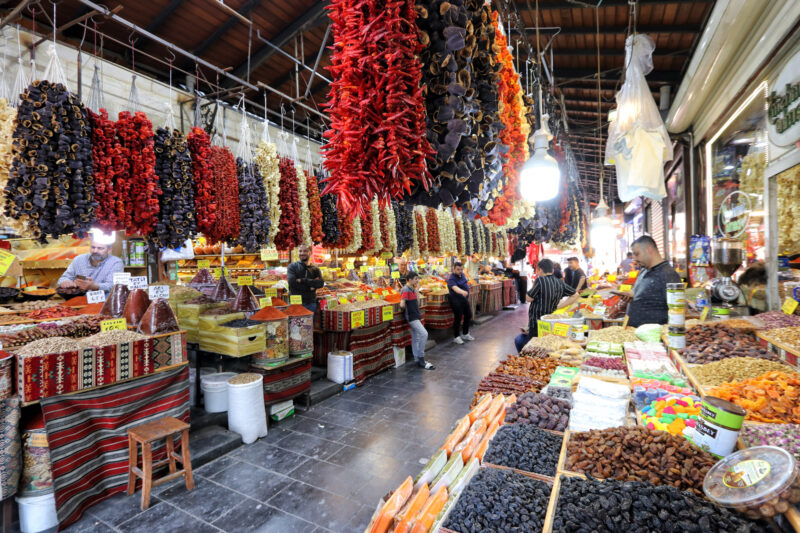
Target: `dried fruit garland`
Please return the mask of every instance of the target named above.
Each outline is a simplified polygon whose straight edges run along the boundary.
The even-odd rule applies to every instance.
[[[459,217],[454,219],[456,238],[457,255],[461,255],[465,254],[465,243],[463,226],[461,218]]]
[[[205,235],[211,243],[231,241],[239,235],[240,225],[238,178],[235,158],[227,147],[211,146],[211,163],[215,186],[217,213],[212,230]]]
[[[95,201],[98,203],[95,212],[95,226],[107,232],[123,229],[124,211],[118,212],[121,202],[118,203],[118,193],[116,189],[115,173],[120,171],[122,160],[120,156],[114,121],[110,120],[106,109],[100,109],[100,114],[88,111],[92,131],[91,135],[94,170]]]
[[[392,205],[395,217],[395,221],[397,248],[396,254],[399,255],[410,249],[413,245],[414,241],[413,230],[414,225],[413,220],[413,208],[407,204],[400,204],[395,202]]]
[[[321,202],[317,179],[313,172],[309,171],[306,174],[306,188],[308,195],[308,200],[311,228],[311,238],[315,244],[321,244],[325,237],[323,230],[323,216],[321,206]]]
[[[15,108],[10,106],[6,98],[0,98],[0,193],[4,190],[11,175],[9,175],[13,162],[13,135],[16,123],[17,112]],[[20,220],[10,218],[5,216],[5,206],[6,198],[4,194],[0,194],[0,220],[0,224],[11,227],[19,234],[23,234],[24,230],[24,226]]]
[[[281,158],[279,167],[281,176],[279,197],[281,212],[279,227],[279,231],[275,238],[275,244],[278,250],[291,250],[298,246],[302,243],[303,232],[299,214],[298,176],[293,161],[288,158]]]
[[[427,248],[430,254],[437,255],[441,255],[443,251],[438,221],[437,210],[427,207],[425,215],[425,224],[427,232]]]
[[[214,224],[217,211],[216,199],[214,192],[214,177],[211,166],[211,148],[210,137],[202,128],[194,127],[187,137],[192,163],[192,171],[194,182],[194,199],[197,230],[204,234],[210,231]]]
[[[360,246],[356,251],[357,254],[362,255],[375,247],[375,243],[373,229],[373,214],[370,206],[365,210],[361,219],[361,242]]]
[[[270,229],[268,242],[273,243],[279,230],[279,226],[278,222],[281,216],[280,199],[280,182],[281,178],[280,163],[277,151],[276,145],[261,139],[255,151],[254,161],[258,165],[259,171],[263,179],[270,218],[272,222]]]
[[[390,204],[383,209],[387,219],[387,224],[386,231],[388,234],[388,247],[386,251],[390,252],[395,256],[399,255],[398,250],[397,232],[396,227],[397,222],[395,214],[394,206]],[[381,231],[384,231],[382,226]]]
[[[245,252],[255,252],[268,242],[270,229],[270,215],[266,208],[265,200],[266,196],[263,179],[256,164],[245,161],[241,158],[236,159],[239,193],[240,232],[235,242],[243,248]]]
[[[422,50],[415,24],[416,14],[413,0],[333,0],[328,8],[334,43],[329,69],[333,80],[326,108],[331,119],[331,128],[326,131],[325,166],[330,172],[325,192],[336,193],[341,210],[364,214],[372,198],[377,197],[382,206],[408,192],[417,181],[427,182],[430,178],[425,159],[432,151],[426,137],[421,81],[421,65],[417,55]]]
[[[320,196],[320,200],[322,215],[322,229],[324,236],[322,243],[326,248],[337,248],[336,244],[340,237],[340,224],[335,196],[331,194],[324,194]],[[320,181],[321,176],[315,178]]]
[[[387,206],[389,207],[380,209],[379,218],[381,241],[380,251],[392,251],[393,249],[391,243],[391,237],[394,233],[394,227],[390,232],[389,219],[389,211],[391,210],[391,206]]]
[[[133,115],[126,111],[120,113],[115,125],[120,143],[120,154],[124,161],[120,173],[116,175],[119,196],[118,200],[124,204],[124,220],[126,232],[132,235],[150,235],[158,221],[160,189],[155,169],[154,134],[151,122],[144,112],[137,112]]]
[[[330,241],[329,247],[341,250],[350,246],[354,238],[354,233],[353,220],[346,216],[338,219],[338,238],[334,241]],[[328,194],[322,196],[323,200],[327,198],[332,200],[334,199],[333,195]],[[335,199],[333,203],[335,207]]]
[[[75,233],[83,237],[90,228],[95,211],[91,138],[91,130],[86,109],[77,96],[72,94],[62,85],[44,81],[35,81],[22,93],[18,108],[13,147],[15,156],[6,188],[6,213],[9,217],[24,219],[29,233],[42,242],[46,242],[48,236],[57,237],[64,234]]]
[[[156,174],[159,179],[158,184],[162,192],[159,200],[160,206],[157,223],[149,240],[161,247],[176,249],[184,245],[185,241],[194,237],[196,230],[193,176],[191,172],[192,163],[186,140],[181,132],[175,130],[171,132],[164,128],[157,128],[154,146],[156,158]]]
[[[420,256],[428,252],[427,230],[426,227],[424,214],[419,210],[425,208],[418,208],[414,210],[414,214],[416,234],[416,238],[418,243]]]
[[[299,205],[300,224],[302,231],[302,244],[309,246],[313,245],[311,234],[311,218],[309,209],[307,187],[307,179],[304,171],[296,165],[295,167],[297,178],[297,182]]]

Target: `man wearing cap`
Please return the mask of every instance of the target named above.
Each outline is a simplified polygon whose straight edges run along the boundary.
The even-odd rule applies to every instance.
[[[113,274],[124,271],[124,265],[121,259],[110,254],[113,237],[96,232],[93,234],[89,253],[82,254],[74,258],[58,282],[59,287],[66,288],[77,288],[83,291],[100,290],[107,292],[113,287]]]

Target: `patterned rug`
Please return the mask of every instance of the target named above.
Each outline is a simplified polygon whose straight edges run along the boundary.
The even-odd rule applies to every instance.
[[[129,382],[117,384],[96,390],[46,398],[41,401],[50,450],[58,519],[61,528],[78,520],[86,509],[115,494],[125,492],[127,485],[128,457],[127,429],[168,415],[189,422],[189,367],[185,366],[145,376]],[[154,461],[157,456],[154,449]]]

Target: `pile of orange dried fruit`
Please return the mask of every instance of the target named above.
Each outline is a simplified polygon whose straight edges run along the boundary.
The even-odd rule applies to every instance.
[[[726,383],[709,391],[709,395],[733,402],[746,410],[748,420],[772,423],[800,423],[800,374],[774,371],[766,373],[758,377],[731,383]]]

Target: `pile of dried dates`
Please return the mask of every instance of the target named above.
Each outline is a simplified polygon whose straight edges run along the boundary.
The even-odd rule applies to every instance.
[[[508,395],[513,394],[521,395],[526,392],[539,392],[548,382],[525,377],[505,374],[496,371],[489,374],[482,379],[478,386],[473,405],[487,392],[495,394],[500,393]]]
[[[531,393],[525,393],[517,399],[515,403],[507,407],[505,422],[524,425],[531,425],[545,429],[557,431],[564,431],[568,425],[569,415],[571,407],[570,402],[543,394]]]
[[[551,477],[555,475],[562,444],[562,436],[528,425],[515,424],[502,426],[490,443],[484,458],[485,462]]]
[[[686,349],[682,350],[683,357],[689,363],[706,363],[732,357],[750,357],[773,360],[779,359],[776,355],[763,348],[754,334],[722,325],[716,326],[698,325],[688,329],[686,336]]]

